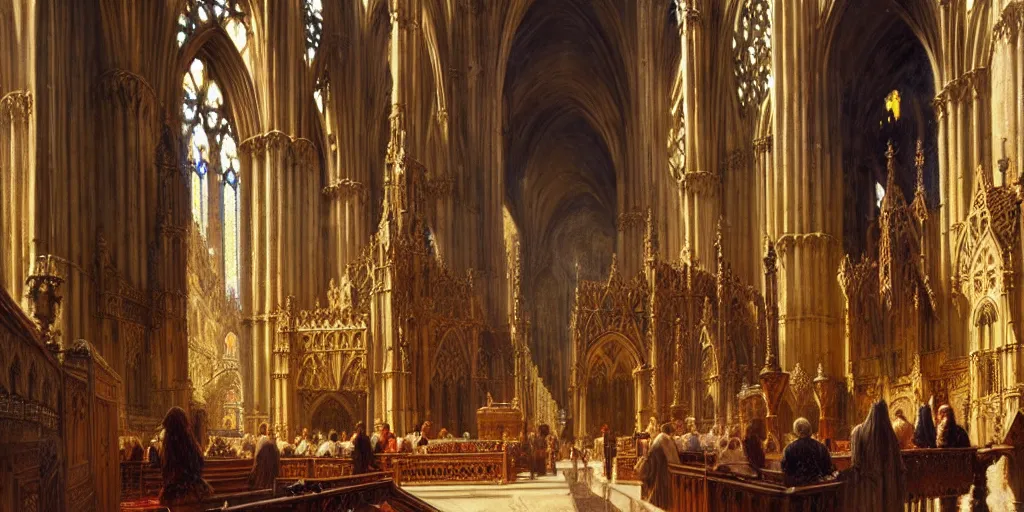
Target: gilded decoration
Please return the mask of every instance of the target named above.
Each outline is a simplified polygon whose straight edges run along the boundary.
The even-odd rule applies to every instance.
[[[916,188],[913,202],[908,204],[895,180],[896,168],[893,148],[890,142],[887,152],[887,182],[877,221],[877,254],[867,253],[856,259],[846,256],[838,267],[837,278],[845,299],[845,329],[847,356],[856,401],[854,418],[866,414],[872,400],[883,398],[907,412],[915,409],[923,393],[921,361],[917,354],[935,350],[937,341],[928,326],[937,319],[938,303],[927,268],[930,257],[922,243],[928,230],[929,214],[924,192],[923,173],[924,165],[923,146],[919,141],[915,158]]]
[[[709,425],[725,413],[723,395],[737,392],[743,379],[753,381],[765,356],[765,300],[753,287],[740,283],[724,260],[719,242],[718,271],[713,273],[685,263],[668,264],[656,258],[657,245],[652,222],[648,219],[645,243],[646,269],[628,282],[620,276],[614,259],[608,280],[603,282],[578,281],[571,327],[573,346],[573,379],[576,395],[578,428],[587,431],[599,423],[597,418],[610,416],[610,411],[585,411],[596,404],[590,395],[615,395],[616,379],[623,379],[629,390],[642,383],[645,389],[636,395],[642,401],[633,404],[638,418],[696,415],[703,425]],[[627,372],[617,367],[623,364],[633,364],[635,372]]]

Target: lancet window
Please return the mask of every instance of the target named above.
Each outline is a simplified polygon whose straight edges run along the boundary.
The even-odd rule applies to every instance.
[[[211,22],[219,24],[225,31],[243,57],[247,54],[249,37],[245,14],[238,0],[186,0],[185,10],[179,17],[177,39],[179,47],[184,46],[191,36],[202,27]]]
[[[239,208],[240,164],[237,140],[223,92],[210,75],[202,60],[196,59],[191,64],[183,79],[182,132],[187,145],[187,160],[191,169],[190,195],[193,218],[204,239],[209,237],[209,221],[214,214],[211,210],[211,205],[219,201],[222,224],[222,241],[223,269],[227,296],[237,297],[239,286]]]
[[[680,179],[685,172],[686,164],[686,134],[685,115],[682,106],[680,106],[675,126],[670,130],[668,143],[669,157],[671,170],[673,175],[676,179]]]
[[[740,13],[733,39],[734,62],[738,96],[743,110],[756,109],[762,104],[773,84],[773,78],[771,68],[771,6],[769,0],[746,0]]]
[[[314,60],[321,44],[323,20],[322,13],[322,0],[305,0],[304,5],[305,38],[306,46],[306,57],[307,63],[311,64]]]

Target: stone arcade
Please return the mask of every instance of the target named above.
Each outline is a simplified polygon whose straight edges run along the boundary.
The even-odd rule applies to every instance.
[[[686,455],[671,472],[673,510],[687,510],[747,499],[748,507],[841,507],[852,431],[879,399],[915,422],[919,405],[950,406],[973,447],[904,450],[909,505],[1024,510],[1024,281],[1024,0],[0,0],[0,511],[158,509],[162,485],[162,422],[170,407],[184,408],[206,462],[202,474],[213,490],[191,506],[292,509],[386,503],[397,510],[444,508],[413,488],[448,483],[530,489],[524,475],[552,470],[573,450],[536,437],[542,424],[600,460],[604,457],[603,426],[615,440],[614,479],[640,494],[635,469],[664,422],[742,438],[763,420],[767,463],[754,483],[714,472],[709,458]],[[787,490],[777,467],[792,424],[803,416],[830,450],[839,478]],[[376,440],[385,422],[398,437],[367,474],[355,475],[349,439],[359,421]],[[273,488],[250,489],[247,478],[262,426],[285,453]],[[596,467],[564,474],[572,492],[605,484]],[[291,489],[298,481],[324,489],[320,498]],[[311,452],[292,457],[306,431]]]

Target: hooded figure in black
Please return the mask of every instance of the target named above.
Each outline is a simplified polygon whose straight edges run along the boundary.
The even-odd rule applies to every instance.
[[[353,452],[352,456],[354,465],[353,474],[361,474],[369,472],[374,460],[373,449],[370,442],[370,438],[365,434],[365,426],[363,422],[356,423],[356,433],[352,438],[353,448]]]
[[[917,421],[914,432],[913,443],[917,448],[936,448],[936,439],[937,437],[936,428],[933,420],[931,408],[927,403],[918,408],[918,412]]]
[[[906,476],[899,443],[891,423],[888,407],[885,401],[881,400],[873,405],[865,421],[854,428],[851,434],[851,467],[847,475],[849,480],[845,490],[847,497],[846,501],[848,510],[883,512],[903,512],[906,495]]]

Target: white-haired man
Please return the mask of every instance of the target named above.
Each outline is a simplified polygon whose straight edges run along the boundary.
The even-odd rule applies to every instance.
[[[793,431],[797,438],[785,448],[781,462],[786,484],[790,486],[805,485],[817,482],[834,473],[834,467],[828,449],[821,443],[811,437],[811,425],[807,419],[800,417],[793,423]]]

